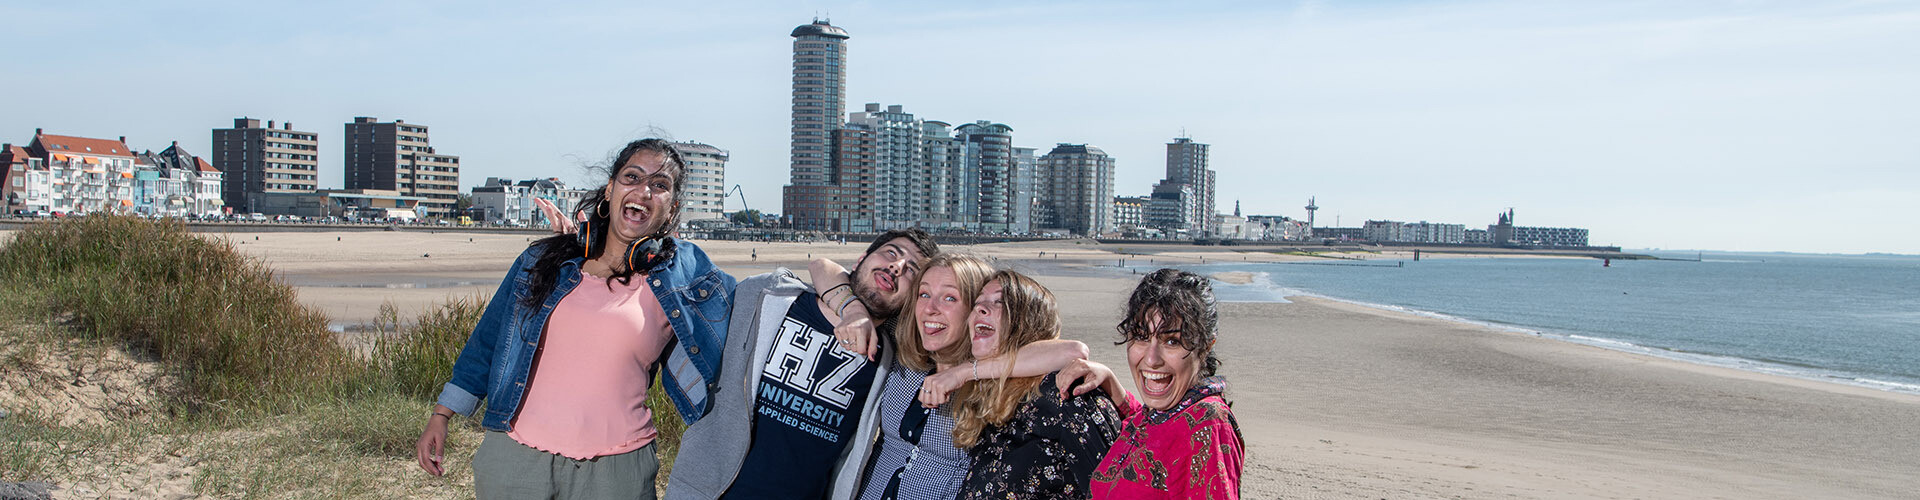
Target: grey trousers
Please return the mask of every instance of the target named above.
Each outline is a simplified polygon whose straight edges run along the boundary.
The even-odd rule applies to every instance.
[[[503,432],[487,431],[472,461],[477,499],[554,499],[559,500],[590,499],[621,499],[652,500],[656,498],[655,481],[660,466],[654,444],[626,453],[583,460],[575,460],[529,447],[516,441]]]

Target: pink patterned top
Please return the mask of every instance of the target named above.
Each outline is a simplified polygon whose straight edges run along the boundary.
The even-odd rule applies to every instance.
[[[582,282],[557,304],[548,321],[532,369],[523,403],[508,435],[516,441],[533,448],[579,460],[634,451],[649,444],[658,434],[645,403],[651,379],[649,369],[662,353],[671,334],[659,302],[640,275],[624,284],[595,277],[582,271]]]
[[[1094,499],[1239,499],[1240,477],[1244,462],[1243,440],[1229,405],[1220,395],[1225,389],[1224,378],[1215,376],[1202,380],[1168,411],[1147,410],[1131,393],[1127,395],[1120,435],[1093,474],[1091,487]]]

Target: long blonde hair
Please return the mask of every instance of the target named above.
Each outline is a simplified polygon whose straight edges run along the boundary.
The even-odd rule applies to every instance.
[[[1011,270],[1000,270],[988,282],[999,282],[1002,288],[1001,340],[994,356],[1006,359],[1007,371],[996,378],[972,381],[955,391],[953,443],[960,448],[968,448],[976,444],[986,425],[1004,425],[1015,410],[1037,394],[1043,376],[1012,378],[1007,377],[1017,359],[1019,349],[1031,343],[1058,338],[1060,329],[1058,308],[1052,293],[1032,278]]]
[[[929,353],[922,344],[918,330],[920,319],[917,314],[919,282],[915,281],[912,285],[910,298],[895,325],[893,332],[897,347],[897,359],[904,367],[921,372],[931,372],[937,362],[955,363],[966,360],[970,356],[969,343],[963,340],[954,342],[940,351]],[[943,267],[953,269],[962,304],[967,304],[970,311],[972,302],[994,273],[994,267],[981,257],[965,254],[951,253],[940,255],[930,260],[919,275],[922,281],[930,270]],[[953,319],[950,329],[955,329],[964,336],[966,317]]]

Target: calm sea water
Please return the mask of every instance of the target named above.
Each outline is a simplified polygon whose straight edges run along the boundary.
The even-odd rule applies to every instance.
[[[1281,264],[1196,266],[1195,271],[1212,272],[1233,270],[1258,272],[1254,285],[1224,286],[1218,291],[1223,300],[1270,301],[1302,293],[1520,330],[1554,338],[1696,362],[1920,394],[1920,257],[1705,253],[1700,261],[1613,261],[1610,268],[1589,259],[1430,259],[1394,267],[1371,267]],[[1696,253],[1656,255],[1693,259]],[[1368,264],[1393,266],[1394,261],[1373,261]]]

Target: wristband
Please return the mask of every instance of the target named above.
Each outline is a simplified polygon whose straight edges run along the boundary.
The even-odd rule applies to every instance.
[[[857,298],[850,295],[849,297],[836,308],[836,315],[843,316],[844,318],[844,310],[850,305],[858,301]]]
[[[970,360],[970,363],[972,371],[972,380],[978,380],[978,369],[977,360]]]
[[[429,417],[430,418],[433,416],[439,416],[446,417],[450,421],[453,417],[455,413],[442,413],[435,410],[430,410]]]

